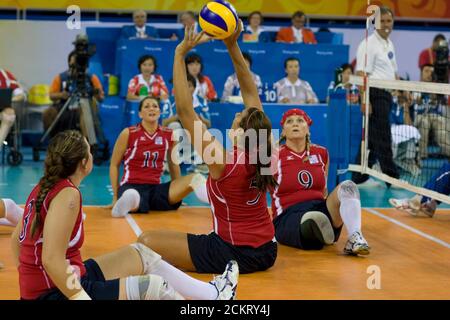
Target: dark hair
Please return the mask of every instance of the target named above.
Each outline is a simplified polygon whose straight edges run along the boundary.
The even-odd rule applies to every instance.
[[[140,101],[139,108],[138,107],[139,112],[142,111],[143,106],[145,101],[150,99],[155,101],[155,103],[156,101],[159,107],[160,103],[160,99],[152,96],[148,96],[146,97]]]
[[[439,40],[446,40],[446,37],[442,34],[438,34],[434,37],[433,42],[435,42]]]
[[[259,15],[261,19],[261,24],[264,20],[264,18],[261,12],[259,11],[254,11],[250,13],[248,17],[248,22],[250,22],[251,18],[255,15]]]
[[[284,67],[286,70],[288,62],[293,61],[297,61],[299,64],[300,66],[300,60],[298,58],[292,57],[287,58],[284,62]]]
[[[196,88],[197,82],[195,78],[190,74],[188,72],[187,77],[187,81],[191,83],[192,84],[194,88]]]
[[[306,17],[305,13],[301,11],[298,11],[294,12],[294,13],[291,18],[292,19],[299,17],[299,18],[304,17]]]
[[[68,56],[68,65],[70,65],[70,61],[72,58],[72,57],[76,56],[76,51],[74,50],[70,52]]]
[[[187,68],[188,65],[192,63],[197,62],[201,65],[200,70],[200,72],[198,76],[199,81],[202,82],[203,80],[203,73],[202,75],[203,69],[202,57],[197,54],[193,53],[186,56],[185,61],[187,72],[189,75],[189,72]]]
[[[353,74],[354,70],[354,69],[352,65],[348,63],[343,63],[345,64],[342,64],[340,68],[342,69],[342,73],[343,72],[348,69],[350,69],[352,72]]]
[[[380,9],[380,17],[381,15],[390,14],[394,19],[394,14],[392,10],[387,6],[381,6]]]
[[[252,152],[256,152],[257,156],[257,162],[255,165],[256,169],[255,174],[256,182],[256,186],[260,191],[265,192],[272,188],[275,188],[278,184],[272,175],[265,175],[261,174],[262,168],[270,168],[271,162],[262,165],[260,155],[261,150],[267,150],[267,155],[270,159],[272,155],[271,138],[271,130],[272,128],[270,120],[263,111],[257,108],[252,107],[247,110],[246,116],[241,119],[239,126],[241,128],[245,131],[252,129],[257,132],[257,142],[256,151],[251,151],[250,141],[249,136],[245,136],[244,144],[245,152],[248,154]],[[260,139],[259,130],[267,130],[267,140],[261,142]]]
[[[251,57],[249,53],[245,52],[242,53],[242,54],[245,60],[246,59],[249,63],[251,68],[252,65],[252,61],[253,62]]]
[[[141,71],[141,65],[147,61],[148,60],[152,60],[154,65],[154,71],[152,72],[156,73],[157,67],[157,62],[155,57],[151,55],[144,55],[140,57],[138,61],[138,69],[140,73]]]
[[[78,131],[72,130],[69,130],[59,133],[51,140],[47,150],[47,156],[44,165],[44,175],[39,182],[39,190],[35,204],[35,217],[32,223],[31,232],[33,238],[36,231],[41,230],[42,226],[41,210],[46,197],[53,186],[61,180],[67,178],[76,172],[76,171],[81,160],[89,158],[89,149],[82,134]]]

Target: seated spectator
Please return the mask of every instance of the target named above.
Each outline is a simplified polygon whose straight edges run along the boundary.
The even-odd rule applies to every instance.
[[[12,102],[19,102],[25,100],[25,93],[23,89],[13,74],[6,70],[0,68],[0,89],[13,89],[12,98]],[[10,106],[0,106],[0,146],[2,146],[11,129],[15,122],[16,116],[14,109]]]
[[[339,68],[340,69],[336,79],[330,83],[329,88],[327,99],[327,104],[329,101],[329,97],[330,93],[339,90],[345,90],[347,94],[347,103],[351,105],[359,103],[360,96],[358,86],[350,83],[350,77],[354,72],[353,65],[346,63]]]
[[[254,42],[252,43],[261,42],[270,42],[270,36],[264,29],[261,25],[263,22],[263,17],[261,11],[254,11],[249,14],[248,20],[248,25],[242,33],[241,38],[243,42]]]
[[[393,159],[396,165],[398,166],[415,177],[417,177],[422,173],[416,161],[417,157],[418,142],[420,138],[420,134],[416,127],[413,126],[413,122],[410,115],[411,103],[411,96],[409,92],[399,91],[395,91],[392,93],[393,97],[393,103],[391,109],[390,117],[392,141]]]
[[[450,112],[447,99],[438,95],[420,92],[413,93],[414,113],[414,124],[419,130],[421,136],[419,143],[419,153],[420,159],[424,159],[428,157],[428,151],[430,132],[432,132],[434,139],[434,141],[441,149],[440,153],[450,158],[450,134],[448,127]],[[426,82],[433,82],[434,66],[429,64],[427,64],[422,67],[421,74],[421,81]]]
[[[426,49],[422,50],[419,56],[419,60],[418,64],[420,69],[422,70],[423,66],[428,65],[434,65],[436,58],[436,49],[438,48],[440,41],[445,41],[446,39],[444,35],[442,34],[438,34],[434,37],[433,41],[432,46]]]
[[[68,63],[69,69],[56,76],[53,80],[50,89],[50,98],[54,104],[43,112],[43,120],[44,130],[48,130],[55,120],[59,112],[64,106],[77,88],[76,82],[74,77],[76,72],[76,52],[72,51],[68,57]],[[69,129],[79,129],[79,122],[73,123],[74,119],[74,112],[67,110],[60,118],[52,131],[51,136],[52,136],[61,131]],[[97,100],[102,101],[104,98],[104,92],[101,82],[97,76],[93,74],[88,74],[90,81],[88,85],[92,90],[94,96]]]
[[[184,37],[185,28],[190,25],[194,24],[195,25],[194,29],[195,33],[199,33],[201,30],[196,18],[195,13],[192,11],[186,11],[181,14],[179,18],[180,23],[183,25],[183,28],[178,30],[172,35],[170,39],[173,40],[183,39]]]
[[[205,98],[209,101],[217,100],[217,94],[213,84],[209,77],[203,74],[203,69],[202,58],[198,55],[194,53],[189,55],[185,59],[186,66],[187,70],[187,73],[191,75],[196,79],[196,83],[195,94],[201,96],[199,97]]]
[[[236,73],[234,73],[228,77],[225,83],[222,98],[222,102],[229,101],[231,97],[238,97],[239,104],[243,102],[239,84]],[[262,85],[261,78],[255,73],[251,72],[254,82],[261,94],[262,89]],[[244,52],[243,54],[245,62],[246,62],[249,69],[251,69],[252,63],[252,58],[248,53]]]
[[[300,67],[300,63],[298,59],[292,57],[285,60],[284,65],[287,76],[275,83],[274,87],[276,88],[277,94],[277,99],[279,103],[294,104],[313,104],[319,102],[317,96],[308,82],[300,79],[299,77]]]
[[[302,11],[298,11],[293,14],[292,19],[292,26],[280,29],[276,37],[276,42],[296,43],[317,44],[317,42],[314,34],[311,30],[304,27],[306,20],[306,16]]]
[[[163,108],[169,110],[162,121],[162,125],[171,128],[174,134],[174,139],[180,143],[175,146],[179,151],[179,155],[181,162],[193,164],[187,168],[187,171],[194,171],[202,173],[208,173],[207,165],[203,165],[203,160],[194,150],[189,139],[180,122],[176,113],[176,107],[175,103],[171,98],[171,101],[167,101]],[[207,100],[196,94],[195,95],[197,82],[193,75],[187,74],[188,86],[193,98],[193,103],[194,111],[196,112],[200,119],[207,128],[211,128],[211,123],[208,104],[207,105]]]
[[[138,10],[133,13],[133,19],[134,25],[130,26],[123,26],[122,29],[120,39],[155,39],[159,38],[158,30],[148,25],[146,25],[147,21],[147,13],[142,10]]]
[[[151,96],[158,99],[165,100],[168,98],[168,89],[162,76],[155,73],[157,69],[157,61],[153,56],[149,55],[145,55],[140,58],[138,62],[138,66],[140,74],[135,76],[129,81],[127,99],[132,101],[140,100],[148,96]]]

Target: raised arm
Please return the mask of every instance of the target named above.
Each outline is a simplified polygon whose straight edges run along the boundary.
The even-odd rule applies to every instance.
[[[240,49],[238,45],[237,41],[242,31],[242,22],[243,21],[239,20],[237,29],[233,35],[223,40],[227,48],[233,64],[239,83],[245,107],[247,108],[254,107],[263,110],[259,95],[258,90],[252,76],[250,70],[245,62],[244,58]]]
[[[173,69],[173,79],[176,107],[178,117],[183,126],[183,128],[189,132],[191,139],[191,143],[196,151],[200,154],[205,162],[208,166],[211,177],[214,179],[220,178],[225,168],[225,159],[226,155],[223,147],[209,132],[203,125],[203,123],[195,112],[193,107],[192,96],[188,88],[185,60],[185,56],[192,48],[208,39],[203,32],[195,35],[193,26],[188,26],[185,30],[185,36],[183,40],[177,47],[175,53]],[[207,154],[213,159],[208,159],[204,157],[203,150],[213,150]],[[201,141],[201,143],[195,143],[195,140]]]

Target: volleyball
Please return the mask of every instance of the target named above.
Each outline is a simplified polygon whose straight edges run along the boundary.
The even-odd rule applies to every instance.
[[[199,16],[199,23],[202,29],[210,36],[216,39],[224,39],[230,36],[236,29],[238,21],[238,16],[235,9],[231,4],[226,1],[220,0],[216,0],[207,3],[202,9]]]

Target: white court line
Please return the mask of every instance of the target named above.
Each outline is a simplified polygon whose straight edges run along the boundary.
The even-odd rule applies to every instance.
[[[134,219],[130,214],[127,214],[125,218],[136,235],[138,238],[142,233],[142,231]]]
[[[437,238],[423,232],[405,224],[395,219],[389,217],[379,212],[369,208],[365,208],[363,209],[381,218],[391,222],[418,235],[441,245],[449,249],[450,249],[450,244]]]

